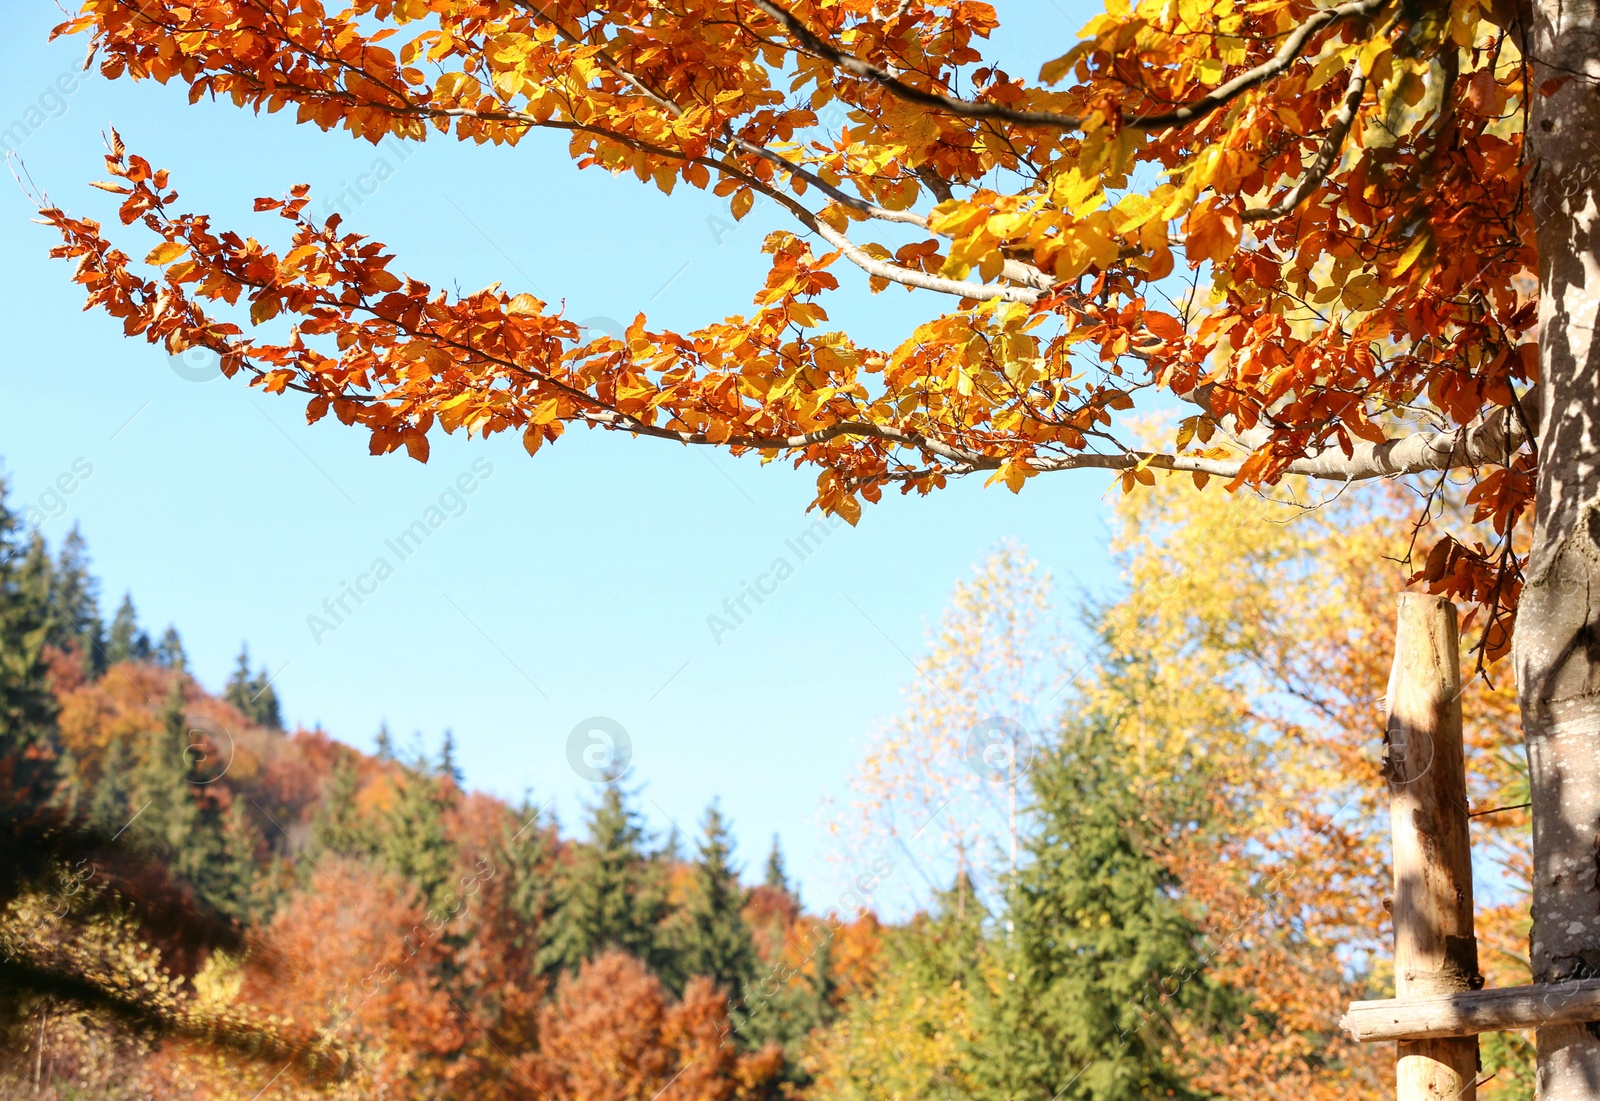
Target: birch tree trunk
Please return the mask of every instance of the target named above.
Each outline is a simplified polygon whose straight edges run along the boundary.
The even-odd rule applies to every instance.
[[[1530,946],[1535,982],[1600,976],[1600,350],[1594,331],[1600,296],[1600,56],[1600,0],[1535,0],[1525,9],[1526,52],[1532,58],[1532,109],[1527,138],[1540,261],[1540,370],[1539,470],[1535,536],[1516,628],[1515,663],[1531,776],[1534,829],[1533,927]],[[1561,1024],[1538,1030],[1538,1097],[1543,1101],[1600,1099],[1600,1025]],[[1565,76],[1567,82],[1547,97],[1537,93],[1542,84]]]

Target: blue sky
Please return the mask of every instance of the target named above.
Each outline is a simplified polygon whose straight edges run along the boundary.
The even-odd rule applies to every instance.
[[[830,863],[817,809],[824,793],[844,794],[847,776],[874,724],[897,711],[899,693],[953,582],[1003,536],[1021,538],[1068,592],[1108,586],[1106,477],[1093,473],[1035,479],[1019,497],[971,480],[928,499],[893,499],[868,510],[858,529],[834,529],[803,562],[784,545],[813,524],[811,473],[621,436],[576,430],[530,461],[513,434],[488,442],[436,436],[430,463],[367,455],[366,436],[328,421],[306,427],[298,399],[266,397],[228,380],[196,381],[103,315],[87,313],[20,188],[0,188],[6,260],[0,282],[8,354],[0,364],[0,445],[14,508],[27,508],[77,461],[93,467],[43,529],[54,542],[79,522],[112,605],[131,589],[148,629],[178,625],[200,681],[219,689],[243,640],[273,672],[288,718],[367,749],[384,719],[403,743],[418,730],[431,751],[451,727],[469,784],[514,797],[529,787],[572,828],[595,790],[568,765],[568,738],[584,719],[603,716],[627,730],[643,807],[656,827],[693,827],[712,798],[733,818],[744,863],[755,871],[776,831],[811,904],[826,906],[855,858]],[[185,207],[211,212],[217,224],[276,240],[280,221],[250,212],[251,199],[310,182],[316,206],[343,193],[348,225],[396,248],[399,268],[435,284],[531,290],[597,327],[645,310],[653,322],[686,328],[746,307],[764,269],[758,245],[778,216],[761,207],[730,233],[723,201],[688,189],[666,198],[651,187],[572,167],[560,138],[536,135],[512,150],[445,142],[386,149],[214,104],[187,106],[185,89],[81,75],[84,40],[44,41],[58,12],[38,3],[12,15],[0,52],[0,119],[34,183],[67,209],[114,220],[112,197],[84,186],[103,176],[101,131],[115,124],[132,150],[171,170]],[[998,56],[1026,75],[1070,45],[1087,9],[1002,3]],[[863,280],[842,272],[847,291],[827,306],[860,340],[888,344],[938,304],[897,291],[869,297]],[[715,637],[707,619],[782,556],[795,568],[735,631]],[[394,568],[332,632],[307,624],[381,556]],[[403,562],[386,545],[442,498],[449,519]]]

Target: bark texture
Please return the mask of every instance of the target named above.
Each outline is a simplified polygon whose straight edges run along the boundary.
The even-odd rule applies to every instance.
[[[1535,90],[1527,138],[1532,177],[1530,201],[1537,223],[1540,260],[1540,393],[1539,470],[1535,536],[1517,626],[1515,661],[1531,775],[1534,827],[1534,918],[1530,947],[1536,982],[1600,976],[1600,351],[1593,331],[1600,302],[1600,202],[1596,186],[1600,170],[1600,0],[1533,0],[1524,28]],[[1600,1098],[1600,1026],[1577,1023],[1545,1026],[1538,1031],[1539,1099],[1550,1101]],[[1536,94],[1557,79],[1565,82],[1548,95]]]
[[[1458,624],[1455,606],[1443,597],[1408,592],[1399,597],[1395,654],[1387,695],[1385,774],[1390,788],[1394,883],[1393,914],[1397,1000],[1470,991],[1481,987],[1473,922],[1473,892],[1463,752]],[[1479,1062],[1477,1037],[1403,1039],[1397,1051],[1397,1101],[1473,1101]]]

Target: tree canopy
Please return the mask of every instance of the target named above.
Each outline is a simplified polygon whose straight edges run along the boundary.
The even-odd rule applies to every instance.
[[[520,432],[530,453],[579,424],[816,466],[819,504],[852,520],[889,485],[926,493],[965,473],[986,472],[1016,490],[1039,472],[1088,467],[1122,471],[1130,487],[1161,467],[1258,486],[1295,472],[1346,480],[1465,466],[1482,469],[1474,504],[1504,538],[1532,494],[1527,387],[1537,375],[1534,226],[1523,141],[1529,65],[1498,6],[1471,0],[1451,4],[1116,0],[1032,80],[1004,71],[983,50],[1000,17],[985,3],[741,0],[735,5],[437,0],[359,0],[334,13],[314,0],[90,0],[57,33],[88,33],[108,77],[150,78],[371,141],[436,137],[510,145],[543,128],[567,133],[573,160],[659,186],[711,189],[742,219],[762,196],[791,223],[765,238],[771,268],[750,309],[679,334],[635,317],[622,335],[588,333],[541,299],[497,286],[458,296],[404,273],[383,245],[310,213],[307,187],[255,204],[289,221],[278,249],[179,207],[168,174],[114,142],[108,162],[123,224],[140,222],[158,238],[140,263],[94,221],[46,208],[92,304],[172,352],[203,345],[268,392],[299,392],[312,422],[330,414],[370,432],[372,450],[427,457],[429,431]],[[944,297],[948,309],[890,346],[868,347],[827,325],[840,264],[858,267],[876,293],[894,286]],[[1513,601],[1514,550],[1441,540],[1426,574],[1468,597]],[[1182,399],[1188,411],[1160,446],[1136,447],[1113,416],[1158,390]]]

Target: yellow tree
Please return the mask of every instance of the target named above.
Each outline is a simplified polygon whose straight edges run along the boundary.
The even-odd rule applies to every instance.
[[[877,731],[851,778],[852,799],[831,824],[835,836],[872,836],[893,847],[910,861],[932,891],[948,888],[963,874],[986,890],[1001,872],[1016,865],[1018,801],[1026,797],[1028,768],[1036,740],[1051,730],[1069,680],[1066,643],[1053,607],[1051,577],[1020,545],[1006,541],[992,551],[955,585],[937,628],[931,630],[917,676],[905,685],[903,711]]]
[[[1563,870],[1594,863],[1600,827],[1600,650],[1588,643],[1600,602],[1592,518],[1600,497],[1596,223],[1600,216],[1600,4],[1595,0],[1261,0],[1114,0],[1031,82],[1006,72],[980,49],[999,17],[987,3],[855,0],[622,0],[352,0],[338,12],[310,0],[88,0],[62,30],[89,34],[105,75],[157,80],[365,139],[438,137],[511,144],[538,128],[565,133],[576,163],[724,195],[737,217],[764,195],[792,222],[765,240],[772,266],[750,309],[678,334],[636,317],[622,335],[590,338],[539,299],[494,288],[456,297],[396,271],[383,246],[309,214],[305,188],[256,205],[285,219],[289,245],[278,250],[179,208],[167,174],[113,142],[110,164],[121,222],[150,231],[153,249],[120,250],[96,222],[44,205],[92,305],[175,353],[200,344],[221,354],[223,369],[369,433],[372,449],[426,457],[430,431],[518,432],[532,452],[577,424],[817,467],[819,505],[851,519],[888,487],[925,493],[978,471],[1015,489],[1042,472],[1099,467],[1145,482],[1158,467],[1255,487],[1295,474],[1344,482],[1459,468],[1474,477],[1472,501],[1494,537],[1439,537],[1424,572],[1439,588],[1516,613],[1521,714],[1532,752],[1539,980],[1567,978],[1600,946],[1600,885]],[[826,325],[837,265],[856,267],[876,291],[897,285],[943,299],[950,308],[889,347],[867,347]],[[1575,1026],[1546,1029],[1541,1044],[1546,1097],[1583,1097],[1600,1077],[1600,1039]],[[1189,412],[1161,449],[1133,447],[1112,415],[1161,390]],[[1167,306],[1151,297],[1181,262],[1210,285]],[[1537,498],[1535,536],[1524,557],[1509,534]],[[838,102],[848,122],[836,132],[818,126],[818,111]]]

